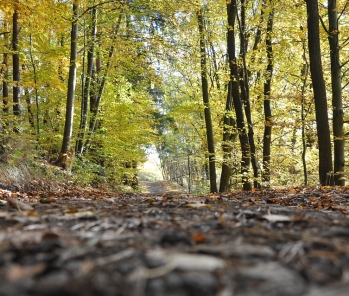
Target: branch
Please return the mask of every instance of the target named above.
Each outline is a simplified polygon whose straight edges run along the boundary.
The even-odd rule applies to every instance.
[[[348,59],[347,61],[340,65],[340,68],[343,68],[349,61]]]
[[[325,25],[321,16],[319,16],[319,18],[323,28],[328,35],[330,35],[329,31],[328,30]]]
[[[342,85],[342,90],[346,88],[349,84],[349,82],[347,83],[343,86]]]
[[[347,5],[348,5],[349,1],[347,1],[344,7],[339,15],[337,19],[337,25],[339,21],[343,14],[346,9]]]
[[[80,17],[87,13],[91,10],[98,7],[103,5],[106,4],[113,3],[116,1],[112,0],[110,0],[96,4],[92,6],[90,6],[84,11],[80,14]],[[125,3],[121,3],[124,1],[119,1],[122,7]],[[126,2],[128,2],[127,0]]]

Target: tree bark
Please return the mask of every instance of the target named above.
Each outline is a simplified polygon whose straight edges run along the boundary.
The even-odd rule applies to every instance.
[[[303,167],[304,185],[307,186],[308,184],[308,173],[306,159],[307,145],[306,141],[305,126],[306,113],[305,98],[306,98],[305,94],[307,83],[307,79],[309,68],[309,66],[306,60],[305,53],[305,44],[303,44],[304,52],[304,62],[305,62],[302,69],[302,77],[304,77],[302,82],[301,93],[301,119],[302,125],[301,129],[302,135],[302,163]]]
[[[74,102],[75,91],[76,83],[76,70],[77,50],[78,28],[78,2],[74,0],[73,5],[73,14],[71,34],[70,61],[67,96],[66,111],[64,130],[61,152],[59,158],[55,163],[65,169],[69,170],[71,167],[73,154],[71,146],[71,140],[73,128]]]
[[[319,28],[319,17],[318,4],[317,0],[306,0],[308,17],[307,21],[308,25],[308,43],[309,51],[310,69],[314,95],[315,108],[317,128],[317,133],[319,152],[319,180],[321,185],[333,185],[332,170],[332,158],[329,126],[325,83],[324,82],[322,66],[320,45]]]
[[[90,88],[93,69],[94,57],[94,51],[96,39],[97,28],[96,24],[97,18],[97,12],[95,7],[91,11],[91,18],[92,22],[91,31],[91,39],[87,42],[89,42],[87,58],[87,70],[86,77],[84,83],[83,90],[83,94],[81,103],[81,107],[80,130],[76,146],[76,154],[83,154],[84,144],[84,140],[87,128],[88,114],[88,105],[90,92]]]
[[[328,0],[329,33],[328,37],[330,48],[331,72],[332,101],[333,115],[333,129],[334,151],[334,181],[335,185],[344,186],[345,182],[344,174],[345,160],[344,150],[345,142],[343,131],[343,115],[342,96],[341,69],[339,57],[339,43],[338,36],[339,30],[338,26],[336,0]]]
[[[15,7],[13,15],[13,27],[12,44],[13,56],[12,54],[13,70],[13,114],[17,116],[20,116],[20,92],[19,85],[20,77],[20,73],[19,52],[18,54],[19,47],[18,42],[19,44],[19,36],[18,13],[18,9],[19,1],[15,2]]]
[[[246,5],[245,0],[241,0],[241,19],[239,19],[240,52],[240,56],[242,61],[242,65],[240,71],[240,78],[241,98],[245,110],[246,120],[248,128],[248,136],[250,147],[250,152],[251,162],[253,170],[254,182],[254,187],[259,189],[260,185],[258,181],[259,177],[259,169],[256,157],[256,151],[254,139],[254,132],[252,118],[250,102],[250,96],[248,76],[248,72],[246,60],[246,55],[248,46],[248,42],[246,34]]]
[[[273,71],[273,55],[272,40],[271,36],[273,31],[273,22],[274,14],[273,10],[269,13],[268,18],[266,36],[266,48],[267,60],[266,77],[264,85],[264,113],[265,121],[263,143],[263,165],[262,182],[270,184],[270,172],[271,146],[272,124],[272,116],[270,100],[271,84],[272,77]]]
[[[231,117],[232,105],[232,96],[231,91],[232,85],[231,80],[228,85],[228,89],[226,103],[225,112],[223,120],[223,141],[222,145],[223,151],[223,158],[221,176],[219,190],[219,192],[225,192],[229,191],[230,187],[231,169],[231,164],[228,162],[231,158],[231,153],[233,148],[232,143],[236,135],[233,131],[235,124],[235,120]]]
[[[210,192],[217,192],[216,175],[215,156],[215,152],[213,130],[210,107],[208,88],[207,72],[206,48],[204,34],[203,9],[200,9],[197,14],[198,20],[198,25],[200,37],[200,52],[201,70],[202,92],[204,107],[204,113],[206,128],[206,133],[208,149],[209,172],[210,186]]]
[[[36,86],[34,91],[35,93],[36,117],[36,120],[37,124],[36,128],[37,136],[37,143],[36,147],[39,148],[40,144],[40,122],[39,117],[40,119],[39,112],[40,114],[39,102],[39,98],[38,89]],[[29,37],[30,45],[30,49],[29,51],[31,64],[33,69],[34,80],[34,84],[37,85],[37,69],[33,56],[33,46],[32,37],[31,33]],[[34,123],[34,116],[32,113],[32,120]],[[29,102],[27,100],[27,104],[28,103],[30,103],[30,98],[26,98],[29,99]],[[29,113],[29,109],[28,109],[28,114]],[[29,104],[28,105],[28,107],[29,108]],[[33,125],[32,125],[33,127],[35,126]]]
[[[249,180],[249,170],[251,160],[249,139],[246,131],[243,110],[242,102],[240,97],[239,88],[239,76],[236,57],[235,34],[236,6],[236,0],[232,0],[232,2],[227,4],[228,26],[229,24],[227,37],[228,39],[228,52],[230,72],[230,79],[232,86],[232,98],[236,116],[236,124],[240,142],[242,156],[241,163],[241,171],[243,187],[244,190],[251,190],[252,186]]]
[[[8,33],[4,33],[4,44],[5,53],[4,51],[3,58],[2,67],[1,71],[3,76],[2,85],[3,106],[3,112],[7,114],[9,110],[8,106],[9,94],[8,87],[9,71],[8,58],[8,54],[6,51],[9,50],[9,40],[8,36],[10,32],[6,32]],[[5,21],[3,25],[3,26],[6,30],[8,26],[8,25]]]
[[[90,87],[91,91],[90,92],[90,113],[89,130],[87,138],[84,146],[87,152],[89,148],[92,138],[92,136],[95,131],[97,127],[98,117],[99,108],[102,97],[107,79],[108,73],[110,69],[112,59],[114,55],[114,44],[112,44],[109,49],[108,58],[104,72],[104,73],[101,79],[97,76],[101,73],[102,65],[101,57],[100,56],[96,58],[96,64],[92,74],[93,80],[93,86]],[[114,30],[113,41],[115,42],[116,37],[117,37],[120,26],[124,12],[124,6],[120,12],[118,20]]]

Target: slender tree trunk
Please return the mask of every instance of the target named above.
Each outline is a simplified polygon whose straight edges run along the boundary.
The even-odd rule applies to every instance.
[[[307,148],[305,130],[306,109],[305,106],[305,91],[307,84],[307,79],[309,68],[309,66],[306,60],[305,61],[302,70],[303,81],[301,91],[301,113],[302,129],[301,127],[302,135],[302,161],[303,167],[304,185],[307,186],[308,184],[308,173],[306,159],[306,154]],[[304,46],[304,54],[305,52],[305,44]],[[305,58],[305,53],[304,55],[304,60]]]
[[[8,69],[8,54],[6,53],[4,54],[3,63],[3,76],[2,87],[3,105],[3,112],[7,114],[9,110],[8,105],[9,96],[8,85],[9,72]]]
[[[246,60],[246,54],[248,46],[248,42],[245,30],[246,26],[246,4],[245,0],[241,0],[241,19],[239,19],[237,14],[238,22],[239,20],[240,52],[240,56],[242,60],[242,65],[240,71],[240,78],[241,98],[245,110],[246,120],[248,128],[248,135],[250,147],[250,152],[251,162],[253,170],[254,182],[254,187],[259,189],[260,185],[258,181],[259,177],[259,170],[257,161],[256,156],[256,150],[254,140],[254,134],[252,118],[250,102],[249,84],[248,77],[248,72]]]
[[[35,128],[34,115],[32,110],[32,106],[31,99],[29,91],[27,87],[24,87],[24,98],[27,104],[28,121],[31,127],[34,128]],[[24,71],[26,70],[26,66],[24,65],[22,65],[22,70]]]
[[[310,69],[313,87],[315,107],[317,130],[317,134],[319,150],[319,179],[321,185],[328,185],[333,184],[333,179],[331,175],[332,171],[332,158],[330,136],[326,95],[326,90],[323,76],[321,56],[319,32],[319,17],[318,4],[317,0],[306,0],[308,17],[307,21],[308,25],[308,43],[309,51]]]
[[[94,57],[94,51],[96,39],[97,28],[96,23],[97,19],[97,15],[96,8],[92,8],[91,13],[92,26],[91,35],[91,39],[87,42],[89,42],[87,58],[87,70],[86,77],[84,82],[83,91],[83,95],[81,103],[80,131],[78,137],[76,148],[76,154],[82,154],[84,149],[83,145],[86,132],[87,128],[88,114],[88,105],[90,92],[90,88],[93,69]]]
[[[25,100],[27,104],[28,120],[28,121],[30,125],[34,130],[35,126],[34,117],[31,107],[31,103],[30,94],[27,88],[24,89],[24,94]]]
[[[345,162],[345,157],[344,150],[345,142],[343,131],[343,117],[342,96],[341,73],[341,68],[339,58],[339,43],[338,36],[339,30],[338,25],[336,0],[329,0],[328,3],[329,30],[329,34],[328,38],[330,47],[331,73],[333,120],[333,128],[334,150],[334,181],[335,185],[344,186],[345,184],[344,172]]]
[[[19,31],[18,18],[19,14],[18,13],[18,9],[17,5],[19,4],[19,1],[16,1],[13,16],[13,27],[12,44],[13,56],[12,54],[13,66],[13,114],[17,116],[20,116],[20,90],[19,85],[20,77],[20,73],[19,52],[18,54],[19,47],[18,42],[19,44]]]
[[[70,62],[68,84],[66,111],[65,121],[64,132],[61,151],[59,158],[56,162],[56,164],[64,168],[70,170],[72,163],[73,152],[71,146],[71,141],[73,126],[74,105],[74,101],[76,82],[76,70],[77,50],[78,28],[78,2],[74,0],[73,5],[73,14],[71,34]]]
[[[89,130],[87,138],[84,146],[87,151],[91,142],[93,133],[94,133],[97,127],[98,117],[99,108],[102,97],[107,79],[108,73],[110,69],[112,59],[114,55],[114,45],[112,44],[109,49],[108,60],[105,68],[104,73],[101,79],[98,77],[101,72],[102,66],[102,62],[100,56],[96,58],[96,64],[92,74],[93,80],[93,85],[90,86],[90,113]],[[123,12],[123,7],[114,30],[113,41],[115,42],[120,26],[122,20]]]
[[[59,61],[58,68],[58,76],[61,82],[63,83],[65,82],[65,78],[63,76],[63,70],[62,72],[63,65],[63,61]],[[61,38],[59,38],[58,42],[61,48],[62,47],[63,49],[64,43],[64,38],[62,35]]]
[[[232,2],[227,4],[228,26],[229,24],[228,33],[228,51],[230,71],[230,79],[232,86],[232,96],[236,117],[236,124],[239,135],[242,156],[241,163],[241,171],[243,187],[244,190],[251,190],[252,188],[249,178],[250,162],[251,162],[250,147],[249,139],[246,131],[243,111],[243,107],[239,91],[239,76],[236,57],[235,34],[236,8],[236,0],[232,0]]]
[[[37,86],[34,91],[35,92],[35,96],[36,114],[36,120],[37,124],[36,128],[37,136],[37,149],[39,148],[40,144],[40,124],[39,115],[40,111],[39,104],[39,96]],[[34,61],[32,49],[33,49],[32,39],[32,35],[30,33],[30,56],[31,64],[33,69],[34,79],[34,84],[37,85],[37,69],[35,61]],[[33,122],[34,120],[34,114],[33,116]]]
[[[264,108],[265,122],[263,142],[263,171],[262,178],[263,182],[268,183],[269,185],[271,176],[270,175],[271,144],[272,124],[272,116],[270,100],[271,84],[272,77],[273,71],[273,52],[272,43],[273,23],[274,13],[275,12],[271,11],[268,16],[267,28],[266,37],[266,46],[267,60],[266,77],[264,85]]]
[[[204,10],[200,9],[197,14],[198,20],[198,25],[200,37],[200,51],[201,71],[202,91],[204,107],[204,113],[206,128],[206,132],[208,148],[209,173],[210,185],[210,192],[217,192],[216,176],[215,157],[215,152],[213,131],[211,115],[209,97],[208,89],[207,72],[206,48],[205,41],[204,32],[203,11]]]
[[[223,141],[222,145],[223,153],[223,158],[221,175],[220,182],[219,192],[225,192],[229,191],[230,187],[231,169],[231,165],[228,161],[231,159],[232,145],[232,141],[235,136],[232,130],[235,124],[235,120],[231,117],[232,103],[232,93],[231,95],[232,82],[230,81],[228,85],[227,97],[226,102],[225,112],[223,120]]]
[[[9,94],[8,88],[9,72],[8,58],[8,54],[6,51],[9,50],[9,40],[8,36],[10,32],[5,32],[7,33],[4,33],[4,47],[5,53],[4,51],[3,58],[2,67],[1,71],[3,76],[2,85],[3,106],[3,111],[6,115],[7,114],[9,110],[8,106]],[[8,25],[5,21],[3,25],[4,29],[8,29]]]

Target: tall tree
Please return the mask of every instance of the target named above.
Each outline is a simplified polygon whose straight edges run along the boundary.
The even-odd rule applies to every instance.
[[[71,146],[71,142],[73,127],[74,105],[74,100],[76,84],[76,64],[78,55],[77,54],[78,25],[78,0],[74,0],[72,9],[73,13],[71,32],[70,59],[69,71],[67,96],[65,121],[63,138],[61,150],[58,160],[57,159],[56,164],[64,168],[70,169],[72,162],[73,152]]]
[[[115,42],[117,38],[119,31],[123,15],[124,15],[125,5],[129,2],[126,2],[121,8],[116,24],[113,27],[112,39],[112,44],[109,46],[108,51],[107,61],[105,67],[103,67],[104,72],[101,76],[102,66],[102,58],[100,53],[95,60],[95,64],[92,69],[92,84],[89,95],[90,97],[90,113],[89,130],[87,138],[84,146],[87,151],[94,133],[97,128],[99,108],[105,88],[107,81],[108,75],[112,64],[112,60],[114,56],[115,52]]]
[[[223,117],[223,141],[222,145],[223,153],[223,158],[221,174],[219,192],[227,192],[230,188],[231,169],[231,165],[229,162],[231,158],[231,153],[233,149],[232,142],[236,135],[233,130],[235,127],[235,121],[231,114],[232,110],[232,81],[229,81],[227,94],[225,111]]]
[[[8,90],[9,86],[8,87],[9,72],[9,68],[8,59],[9,55],[8,50],[9,44],[9,40],[8,36],[10,33],[8,30],[8,24],[4,21],[3,27],[4,29],[3,38],[4,36],[4,48],[5,52],[3,54],[3,59],[1,71],[2,77],[3,77],[2,82],[2,87],[3,105],[3,109],[4,113],[8,113],[8,106],[9,94]]]
[[[250,146],[250,154],[254,180],[253,182],[255,188],[260,187],[258,179],[259,179],[259,167],[257,162],[256,153],[256,147],[254,139],[254,132],[252,116],[250,98],[249,73],[247,66],[246,57],[248,49],[248,42],[246,26],[246,11],[247,3],[245,0],[241,0],[241,4],[240,13],[241,14],[237,13],[237,18],[239,26],[240,48],[240,58],[242,62],[239,69],[240,79],[241,98],[244,107],[246,118],[247,127]]]
[[[96,39],[97,29],[97,10],[94,6],[91,10],[91,35],[88,41],[87,66],[86,78],[84,76],[84,80],[82,92],[81,108],[80,125],[80,129],[76,146],[76,154],[82,154],[83,152],[84,145],[84,140],[87,128],[88,114],[88,106],[90,94],[91,93],[90,88],[93,70],[94,64],[94,56]]]
[[[265,45],[266,43],[267,64],[263,95],[264,95],[264,116],[265,122],[263,142],[263,171],[262,178],[263,182],[270,183],[270,163],[271,145],[272,123],[272,116],[270,100],[271,84],[272,77],[273,71],[273,51],[272,42],[273,24],[274,12],[273,7],[268,16]]]
[[[319,151],[319,179],[321,185],[326,185],[333,184],[333,179],[331,175],[332,171],[332,159],[330,133],[328,119],[328,112],[326,95],[326,91],[323,74],[322,65],[320,45],[319,26],[319,13],[317,0],[306,0],[307,11],[308,15],[307,21],[308,27],[308,44],[309,52],[310,70],[313,88],[315,107],[317,130],[317,135]]]
[[[241,171],[243,187],[244,190],[251,190],[252,188],[251,184],[249,180],[249,169],[251,161],[250,149],[250,145],[248,135],[246,131],[245,124],[242,101],[240,96],[239,87],[239,77],[237,61],[236,55],[235,34],[235,24],[237,16],[237,4],[236,0],[232,0],[231,2],[227,2],[228,28],[227,40],[229,65],[230,69],[230,79],[232,87],[232,98],[236,116],[236,125],[239,136],[241,151],[242,155],[241,164]]]
[[[341,68],[339,56],[340,52],[339,39],[338,37],[339,31],[338,25],[337,0],[328,0],[328,14],[329,24],[328,37],[330,48],[331,72],[332,101],[333,115],[333,130],[334,152],[334,181],[335,185],[345,186],[345,180],[344,175],[345,159],[344,149],[345,143],[343,128],[343,114],[342,93]]]
[[[203,8],[200,8],[197,14],[198,21],[198,25],[200,37],[199,36],[200,42],[200,50],[201,72],[202,92],[204,107],[204,113],[206,129],[206,133],[208,149],[209,172],[210,184],[210,192],[217,192],[216,175],[215,156],[216,158],[215,152],[213,131],[209,95],[208,89],[207,70],[206,47],[205,40],[204,21],[203,12]]]
[[[18,53],[19,47],[19,26],[18,22],[19,12],[18,13],[19,7],[19,1],[16,1],[14,5],[13,20],[12,26],[13,26],[12,41],[12,45],[13,55],[12,54],[13,69],[13,114],[17,116],[21,115],[20,114],[20,87],[19,89],[20,73],[19,52]]]

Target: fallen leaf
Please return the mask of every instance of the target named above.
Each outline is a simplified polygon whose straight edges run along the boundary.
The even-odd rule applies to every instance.
[[[66,210],[65,213],[68,214],[73,214],[78,213],[78,210],[73,208],[70,208]]]
[[[11,266],[6,275],[7,280],[14,282],[27,278],[32,277],[44,271],[46,267],[46,263],[39,263],[34,265],[28,266],[22,266],[18,264],[15,264]]]
[[[192,233],[192,237],[195,242],[198,243],[202,243],[206,242],[207,239],[205,235],[201,233]]]
[[[51,197],[47,197],[49,198],[41,198],[39,199],[40,203],[45,203],[43,204],[55,202],[55,198]]]
[[[33,211],[34,209],[33,207],[25,203],[20,201],[15,198],[14,198],[8,196],[7,198],[7,202],[11,207],[16,208],[21,211]]]

